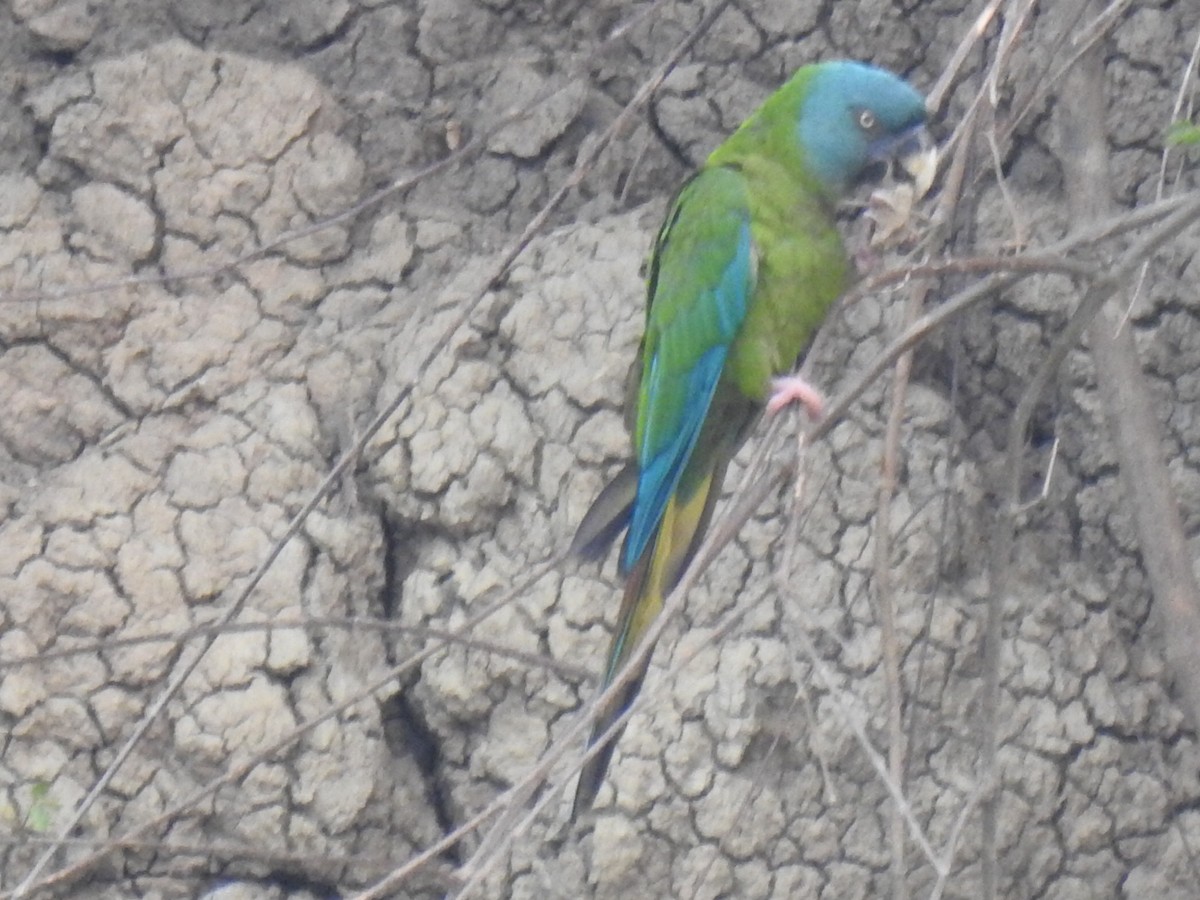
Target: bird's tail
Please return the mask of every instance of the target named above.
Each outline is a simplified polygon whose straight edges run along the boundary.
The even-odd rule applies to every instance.
[[[614,637],[610,653],[610,660],[600,691],[606,690],[628,654],[620,654],[623,633],[627,633],[630,617],[626,612],[639,606],[639,597],[646,589],[652,554],[647,551],[627,579],[622,605],[622,626]],[[596,753],[582,767],[573,803],[572,820],[591,807],[602,783],[622,728],[608,737]],[[624,687],[610,700],[598,707],[588,745],[592,747],[613,722],[627,709],[639,692],[648,668],[649,658],[647,654]]]
[[[628,525],[637,490],[638,472],[636,464],[630,463],[623,467],[592,503],[577,529],[570,548],[570,553],[592,561],[601,558],[618,534]]]
[[[655,538],[628,574],[617,626],[611,645],[602,690],[610,685],[640,644],[641,639],[661,610],[665,597],[676,584],[699,545],[719,489],[715,489],[713,473],[701,478],[684,501],[677,494],[669,500]],[[583,766],[574,799],[572,819],[590,808],[598,792],[622,728],[604,740],[602,748]],[[589,745],[593,745],[632,702],[639,692],[648,667],[648,653],[624,687],[598,709]]]

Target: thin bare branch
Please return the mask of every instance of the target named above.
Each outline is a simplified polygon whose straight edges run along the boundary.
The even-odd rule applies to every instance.
[[[961,810],[956,818],[946,842],[946,848],[942,857],[944,865],[942,871],[938,873],[938,877],[929,900],[940,900],[947,886],[949,877],[953,871],[955,858],[962,833],[967,823],[977,807],[983,795],[983,782],[976,781]]]
[[[959,74],[969,53],[982,39],[994,19],[1002,0],[988,0],[970,28],[968,28],[936,83],[927,93],[927,106],[931,112],[939,111],[949,93],[950,88]]]
[[[887,698],[888,765],[890,777],[902,790],[907,752],[903,723],[904,689],[901,671],[901,653],[896,624],[895,591],[892,583],[891,556],[892,542],[891,513],[899,466],[901,432],[913,358],[912,351],[908,351],[897,360],[893,374],[873,535],[874,542],[873,589],[882,635],[882,647]],[[894,900],[903,900],[907,895],[904,860],[905,845],[900,810],[894,806],[890,825],[892,894]],[[909,327],[919,317],[927,292],[927,285],[914,285],[906,302],[904,324]]]
[[[481,285],[457,311],[436,338],[425,346],[417,371],[422,371],[448,347],[453,337],[484,300],[489,289],[500,280],[573,187],[583,179],[615,135],[622,132],[635,111],[645,103],[676,63],[728,4],[728,0],[721,0],[690,35],[683,40],[666,62],[642,87],[611,124],[579,159],[570,175],[505,253],[500,256]],[[252,575],[243,589],[217,620],[217,624],[226,624],[237,615],[288,544],[299,532],[305,521],[358,459],[371,439],[400,408],[410,395],[413,387],[410,382],[365,427],[356,442],[338,461],[289,524],[283,535]],[[211,647],[215,637],[208,637],[191,656],[182,655],[166,687],[151,705],[122,747],[58,833],[64,839],[76,828],[169,702],[177,693]],[[14,892],[15,897],[24,896],[56,854],[58,849],[52,845],[35,863]],[[292,239],[308,232],[302,229]]]
[[[1190,56],[1181,74],[1179,88],[1167,124],[1178,121],[1183,113],[1186,105],[1187,111],[1186,117],[1190,119],[1191,111],[1190,93],[1188,89],[1192,82],[1200,56],[1200,27],[1197,33]],[[1132,315],[1142,291],[1149,268],[1148,262],[1142,268],[1118,327],[1125,327]],[[1161,200],[1165,190],[1168,159],[1172,148],[1164,145],[1160,158],[1159,173],[1155,188],[1155,200]]]
[[[1074,51],[1055,69],[1053,74],[1039,81],[1031,94],[1023,103],[1014,105],[1018,111],[1009,121],[1003,136],[1004,141],[1009,140],[1026,117],[1047,94],[1053,88],[1061,82],[1083,56],[1100,43],[1115,26],[1132,0],[1113,0],[1108,7],[1083,28],[1072,32],[1069,42]],[[1088,4],[1091,0],[1081,0],[1081,10]]]
[[[998,769],[998,715],[1003,606],[1012,594],[1012,562],[1019,511],[1023,448],[1029,423],[1039,398],[1065,358],[1109,298],[1129,281],[1147,259],[1200,217],[1200,203],[1194,200],[1175,211],[1121,257],[1108,276],[1092,281],[1020,398],[1009,427],[1002,501],[1003,507],[993,538],[991,569],[992,582],[984,629],[984,682],[981,704],[983,720],[982,781],[992,790],[983,800],[984,853],[983,868],[983,896],[998,896],[998,868],[994,837],[997,827],[999,799],[994,790]],[[1068,145],[1060,149],[1075,221],[1087,221],[1105,212],[1112,202],[1105,199],[1103,209],[1096,206],[1096,197],[1108,197],[1107,150],[1103,129],[1103,61],[1098,45],[1089,45],[1089,50],[1081,56],[1079,68],[1068,72],[1066,93],[1072,100],[1059,102],[1058,114],[1063,120],[1062,134]],[[1113,377],[1113,372],[1097,372],[1102,382]],[[1135,390],[1134,386],[1125,384],[1116,389]],[[1169,510],[1158,510],[1165,517]]]
[[[892,776],[887,762],[872,743],[862,723],[863,716],[851,709],[850,702],[805,631],[799,630],[798,641],[802,652],[826,690],[843,723],[850,729],[878,777],[888,791],[894,805],[908,826],[910,835],[939,876],[946,870],[946,864],[930,844],[901,786]]]
[[[1154,598],[1153,609],[1161,630],[1169,670],[1182,696],[1184,711],[1194,728],[1200,728],[1200,662],[1195,649],[1200,646],[1200,592],[1178,505],[1165,462],[1167,457],[1152,398],[1138,360],[1132,334],[1120,325],[1120,316],[1098,303],[1087,326],[1098,386],[1118,459],[1121,481],[1137,527],[1142,558]],[[1065,148],[1062,159],[1073,217],[1079,220],[1108,211],[1114,205],[1111,197],[1107,137],[1104,130],[1103,59],[1097,49],[1080,63],[1087,73],[1076,80],[1071,103],[1062,106],[1061,114]],[[1149,252],[1137,264],[1142,269],[1151,257]]]
[[[121,288],[154,284],[180,284],[217,278],[276,251],[289,244],[343,223],[350,222],[392,197],[403,194],[418,184],[478,155],[493,137],[507,127],[521,120],[573,85],[601,55],[638,23],[654,13],[667,0],[655,0],[616,26],[606,39],[578,61],[567,75],[523,105],[510,110],[452,152],[412,173],[401,176],[344,210],[304,226],[284,232],[261,246],[213,265],[174,272],[152,272],[78,286],[0,293],[0,304],[54,301],[98,294]]]
[[[225,786],[237,783],[264,760],[270,759],[325,722],[333,720],[365,698],[390,687],[401,677],[447,646],[447,642],[436,641],[399,663],[351,697],[330,707],[317,717],[302,724],[252,757],[236,765],[172,805],[153,819],[139,823],[126,832],[111,838],[91,854],[28,885],[19,885],[17,889],[0,897],[15,898],[18,890],[34,891],[61,887],[83,877],[110,854],[127,846],[143,842],[147,833],[165,827]],[[462,624],[460,631],[469,632],[528,592],[533,585],[563,564],[565,558],[562,554],[532,567],[526,577]],[[62,847],[61,833],[51,844],[55,847]]]
[[[576,721],[553,742],[530,773],[461,827],[360,895],[357,900],[384,897],[430,860],[500,813],[513,808],[517,798],[528,798],[563,756],[579,745],[597,708],[621,690],[654,646],[703,572],[765,498],[792,470],[791,464],[770,471],[734,497],[725,513],[715,522],[692,563],[628,662],[605,691],[593,699]],[[843,416],[871,382],[905,352],[941,324],[1032,272],[1019,269],[1016,273],[993,276],[963,292],[911,325],[859,378],[830,405],[826,418],[812,426],[809,440],[820,438]],[[1100,223],[1083,234],[1070,237],[1047,248],[1047,253],[1062,253],[1165,219],[1153,233],[1135,245],[1126,256],[1151,252],[1200,216],[1200,193],[1183,200],[1167,201],[1152,210],[1141,210]],[[938,873],[947,866],[933,851],[909,807],[905,816],[916,841]],[[598,752],[606,736],[616,733],[641,706],[639,696],[581,758],[580,762]],[[872,760],[896,802],[907,805],[898,786],[893,783],[878,752]],[[544,794],[535,807],[540,810],[548,800]],[[533,821],[530,813],[514,829]]]
[[[551,671],[569,679],[581,679],[591,677],[590,669],[561,660],[509,646],[497,641],[471,636],[458,630],[414,625],[366,616],[333,617],[305,616],[304,617],[198,625],[177,631],[149,633],[130,637],[90,641],[66,648],[51,650],[0,661],[0,672],[79,656],[92,657],[105,652],[157,643],[182,644],[200,637],[215,637],[226,634],[304,630],[366,631],[401,635],[428,640],[435,639],[522,662],[532,668]]]

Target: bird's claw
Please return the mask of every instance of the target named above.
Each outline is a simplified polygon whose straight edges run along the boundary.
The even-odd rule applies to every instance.
[[[824,415],[825,398],[819,390],[797,374],[772,378],[771,383],[771,393],[766,406],[767,414],[774,415],[793,402],[800,402],[814,422],[818,420]]]

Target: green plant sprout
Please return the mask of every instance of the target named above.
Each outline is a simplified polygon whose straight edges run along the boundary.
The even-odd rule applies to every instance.
[[[1187,120],[1172,122],[1166,131],[1165,142],[1168,147],[1192,147],[1200,145],[1200,126]]]

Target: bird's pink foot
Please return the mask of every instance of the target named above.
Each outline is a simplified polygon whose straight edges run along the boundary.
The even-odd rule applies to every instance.
[[[793,402],[798,402],[803,405],[811,419],[816,420],[820,419],[824,413],[825,399],[820,391],[801,377],[796,375],[774,377],[771,381],[772,391],[767,403],[767,414],[775,414]]]

